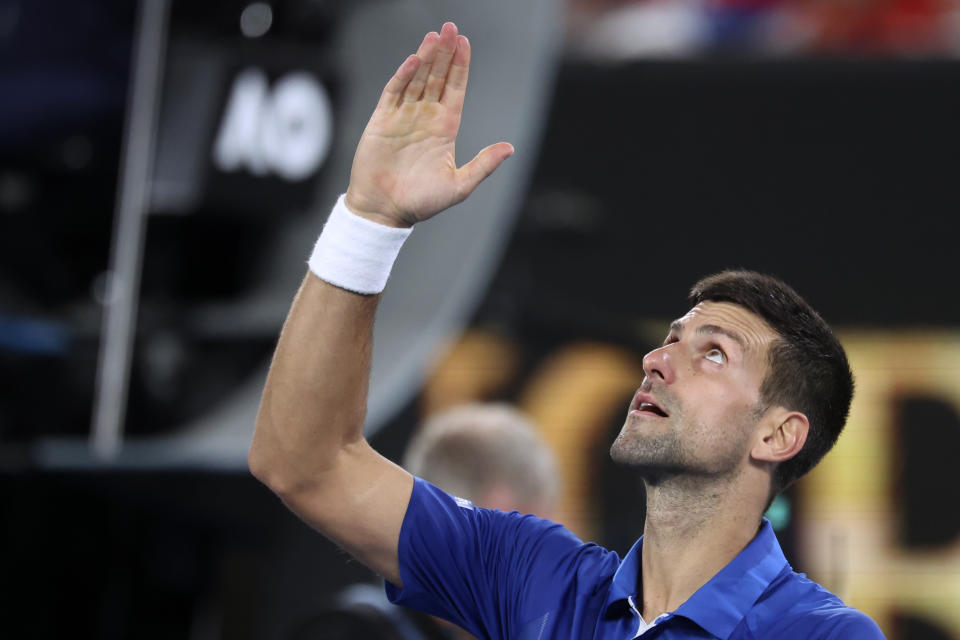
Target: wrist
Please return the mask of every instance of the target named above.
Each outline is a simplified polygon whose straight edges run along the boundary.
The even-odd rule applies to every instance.
[[[394,262],[404,242],[412,231],[412,227],[402,228],[377,222],[350,210],[346,204],[346,196],[342,194],[333,208],[308,261],[309,268],[317,276],[335,286],[361,294],[376,294],[384,289]]]
[[[369,201],[368,199],[356,196],[349,188],[343,197],[343,201],[348,210],[355,215],[384,226],[403,229],[409,229],[413,225],[404,223],[399,216],[391,216],[384,213],[375,206],[368,206]]]

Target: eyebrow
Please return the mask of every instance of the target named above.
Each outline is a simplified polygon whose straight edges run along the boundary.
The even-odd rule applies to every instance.
[[[711,335],[719,334],[727,337],[733,341],[744,351],[748,350],[746,342],[741,335],[736,332],[726,328],[716,325],[707,324],[699,326],[696,333],[702,335],[704,334]],[[670,331],[678,334],[682,334],[684,327],[684,323],[679,320],[675,320],[670,325]]]

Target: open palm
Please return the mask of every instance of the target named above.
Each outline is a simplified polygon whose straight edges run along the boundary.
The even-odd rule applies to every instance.
[[[514,151],[509,143],[498,143],[485,148],[463,167],[456,167],[455,145],[466,91],[470,59],[470,46],[466,37],[458,35],[456,26],[447,22],[440,31],[427,34],[416,54],[408,57],[387,84],[362,136],[354,158],[346,201],[347,205],[354,213],[390,226],[412,226],[463,200]]]

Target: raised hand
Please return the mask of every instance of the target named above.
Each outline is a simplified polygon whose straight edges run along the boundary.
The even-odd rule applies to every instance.
[[[408,57],[387,84],[361,138],[353,162],[345,203],[356,214],[386,225],[401,227],[412,226],[463,200],[513,152],[512,145],[502,142],[487,147],[463,167],[456,167],[455,145],[463,107],[470,61],[470,44],[466,37],[458,34],[456,26],[448,21],[439,33],[431,32],[426,35],[416,54]]]

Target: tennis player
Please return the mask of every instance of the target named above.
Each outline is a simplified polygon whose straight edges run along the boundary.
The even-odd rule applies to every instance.
[[[393,261],[412,228],[464,199],[514,151],[508,143],[495,143],[458,168],[455,147],[470,64],[470,44],[451,22],[426,37],[389,80],[358,145],[347,192],[338,200],[308,261],[309,268],[283,328],[263,394],[249,459],[251,470],[299,516],[386,579],[390,600],[448,619],[479,637],[519,640],[574,638],[882,639],[877,624],[789,566],[763,513],[774,496],[811,468],[831,449],[846,421],[854,384],[842,346],[820,316],[784,282],[753,272],[723,272],[693,285],[689,310],[673,323],[663,345],[643,357],[644,379],[626,413],[624,424],[610,451],[614,459],[635,469],[648,489],[644,533],[625,557],[580,540],[560,525],[530,515],[486,509],[442,491],[382,457],[363,438],[374,314]],[[642,295],[644,280],[659,276],[639,255],[628,295]]]

